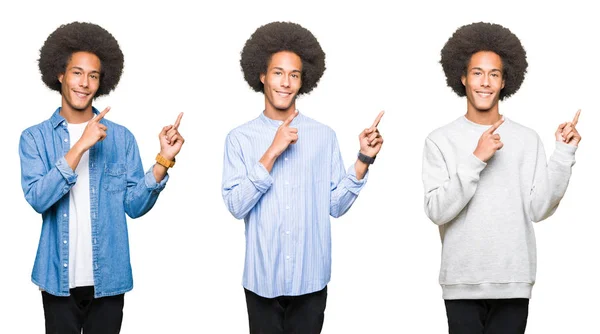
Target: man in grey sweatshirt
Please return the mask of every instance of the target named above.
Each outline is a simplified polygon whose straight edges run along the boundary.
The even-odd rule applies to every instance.
[[[575,159],[575,152],[581,137],[575,128],[579,117],[579,110],[572,122],[561,123],[556,130],[556,148],[548,161],[542,143],[536,132],[499,114],[498,102],[514,94],[522,84],[527,67],[526,54],[518,38],[509,30],[497,24],[475,23],[459,28],[447,42],[441,52],[441,63],[449,85],[458,95],[467,97],[467,113],[451,123],[434,131],[426,138],[423,157],[423,177],[426,215],[439,227],[442,244],[442,260],[439,280],[442,287],[450,333],[524,333],[528,314],[528,304],[536,273],[536,247],[532,222],[539,222],[553,214],[566,191]]]

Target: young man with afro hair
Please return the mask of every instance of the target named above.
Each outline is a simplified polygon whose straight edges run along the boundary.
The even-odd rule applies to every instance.
[[[175,124],[164,127],[159,134],[160,152],[157,156],[157,163],[144,174],[135,138],[128,129],[105,118],[110,108],[99,111],[91,105],[95,97],[108,94],[115,88],[122,74],[124,58],[116,39],[106,30],[95,24],[75,22],[59,26],[46,40],[40,51],[39,66],[44,83],[50,88],[61,93],[61,104],[48,120],[24,130],[20,139],[21,181],[26,200],[43,218],[41,234],[31,279],[42,291],[46,333],[103,333],[120,333],[125,293],[133,288],[126,220],[126,214],[132,218],[140,217],[152,208],[168,179],[167,168],[172,167],[184,141],[178,130],[182,114],[178,116]]]
[[[553,214],[566,191],[575,159],[575,152],[581,137],[575,127],[579,117],[578,111],[573,121],[560,124],[555,133],[556,147],[548,162],[541,140],[536,132],[511,120],[499,113],[499,101],[512,95],[521,87],[527,68],[526,53],[519,40],[511,31],[497,24],[473,23],[459,28],[447,42],[441,52],[441,63],[449,85],[457,95],[467,97],[467,113],[455,121],[432,132],[426,139],[423,157],[423,180],[425,191],[425,211],[429,218],[439,226],[442,243],[442,256],[439,280],[443,291],[450,333],[524,333],[528,314],[528,304],[536,273],[536,248],[532,221],[539,222]]]
[[[265,108],[257,118],[234,129],[227,136],[225,146],[222,194],[227,207],[234,217],[245,220],[246,251],[243,281],[249,318],[250,333],[321,333],[327,294],[326,286],[330,279],[331,263],[331,237],[329,216],[338,217],[347,212],[365,184],[369,165],[373,163],[384,141],[376,128],[384,112],[379,114],[372,126],[359,134],[360,148],[357,161],[345,172],[335,133],[332,129],[298,112],[296,108],[296,95],[309,93],[316,86],[325,69],[325,55],[313,33],[297,24],[288,22],[273,22],[258,28],[245,44],[241,54],[241,66],[246,80],[253,90],[264,93]]]

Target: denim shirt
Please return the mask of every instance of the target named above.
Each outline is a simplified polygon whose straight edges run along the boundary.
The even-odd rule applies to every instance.
[[[107,127],[107,137],[89,149],[90,200],[94,285],[96,298],[124,293],[133,289],[133,282],[129,251],[127,227],[125,214],[132,218],[140,217],[152,208],[168,179],[168,175],[158,184],[155,179],[151,168],[144,174],[135,138],[127,128],[102,118],[101,123]],[[65,155],[70,149],[69,136],[66,120],[61,116],[59,107],[50,119],[27,129],[21,134],[19,149],[21,164],[21,182],[26,200],[37,212],[42,214],[42,228],[31,280],[42,289],[53,295],[69,296],[69,191],[77,180],[77,176],[67,163]],[[94,113],[98,115],[98,110],[93,108]]]

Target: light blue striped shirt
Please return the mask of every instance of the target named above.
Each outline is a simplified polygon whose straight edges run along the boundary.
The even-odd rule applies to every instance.
[[[335,133],[332,129],[309,118],[300,113],[289,125],[298,129],[298,141],[286,149],[275,162],[270,175],[259,161],[271,144],[278,128],[283,122],[270,119],[262,113],[259,117],[231,131],[226,138],[223,171],[222,195],[229,211],[238,219],[245,218],[246,249],[243,286],[258,295],[269,298],[285,295],[292,296],[306,294],[323,289],[330,280],[331,268],[331,236],[329,216],[340,217],[350,208],[366,181],[367,175],[361,180],[356,179],[354,164],[345,172]]]

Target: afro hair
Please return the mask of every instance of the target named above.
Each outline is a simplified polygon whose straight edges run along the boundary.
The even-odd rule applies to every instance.
[[[325,54],[316,38],[310,31],[296,23],[288,22],[272,22],[258,28],[247,41],[241,53],[240,63],[245,79],[253,90],[259,92],[263,92],[264,87],[260,79],[260,75],[267,72],[268,64],[273,54],[282,51],[290,51],[298,55],[302,62],[302,86],[297,94],[306,94],[313,90],[317,85],[325,70]]]
[[[105,95],[112,91],[118,84],[123,70],[124,62],[124,57],[117,41],[108,31],[98,25],[90,23],[74,22],[62,25],[49,35],[41,49],[38,63],[43,82],[51,89],[61,92],[61,84],[58,80],[58,75],[65,72],[67,64],[73,53],[83,51],[95,54],[100,60],[101,64],[100,85],[94,97]]]
[[[461,81],[461,76],[465,75],[471,56],[480,51],[490,51],[499,55],[502,61],[505,85],[499,96],[500,100],[509,97],[518,91],[524,79],[528,65],[526,58],[526,53],[519,39],[509,29],[497,24],[480,22],[463,26],[457,29],[441,50],[441,64],[445,73],[447,84],[459,96],[466,96],[466,90]]]

